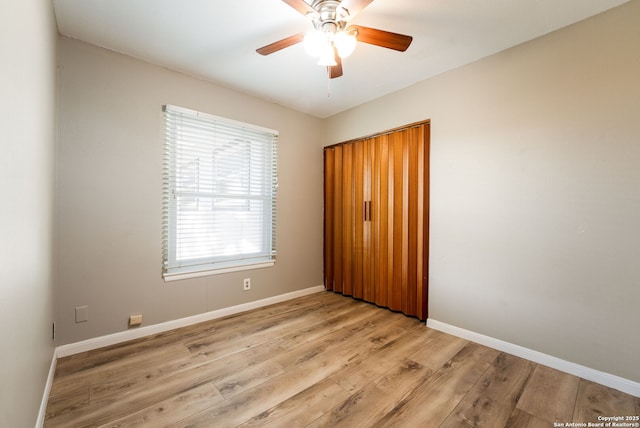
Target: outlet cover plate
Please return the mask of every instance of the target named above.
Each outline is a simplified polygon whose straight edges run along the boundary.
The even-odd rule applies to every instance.
[[[137,326],[141,324],[142,322],[142,315],[140,314],[138,315],[131,315],[129,318],[129,326]]]

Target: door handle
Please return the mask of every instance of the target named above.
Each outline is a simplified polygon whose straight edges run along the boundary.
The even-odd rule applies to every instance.
[[[371,201],[364,201],[363,208],[363,220],[366,221],[371,221],[372,216],[371,211]]]

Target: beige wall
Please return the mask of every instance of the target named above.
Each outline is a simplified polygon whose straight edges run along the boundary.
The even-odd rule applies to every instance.
[[[633,1],[604,14],[398,92],[323,121],[211,84],[64,37],[59,42],[60,85],[58,173],[59,237],[59,343],[64,344],[125,330],[129,314],[143,313],[146,326],[318,285],[322,283],[322,146],[424,119],[432,119],[430,318],[640,382],[638,335],[640,290],[640,228],[640,143],[640,58],[640,2]],[[280,130],[280,179],[277,264],[274,268],[167,283],[160,278],[162,107],[166,102]],[[89,305],[89,323],[74,323],[74,307]],[[241,278],[251,275],[253,290],[242,292]]]
[[[320,285],[322,281],[322,121],[246,95],[77,41],[62,37],[59,42],[60,86],[59,121],[59,312],[59,345],[126,330],[129,315],[142,313],[146,326]],[[277,259],[275,267],[166,283],[161,279],[161,216],[163,129],[162,105],[168,103],[279,130],[279,184],[277,222]],[[89,305],[89,322],[75,324],[75,307]],[[252,290],[244,292],[242,288],[243,277],[252,277]]]
[[[0,20],[0,131],[0,193],[3,197],[0,212],[0,346],[0,427],[29,427],[35,424],[53,354],[52,325],[54,318],[55,271],[54,267],[55,205],[55,77],[56,31],[51,2],[43,0],[25,0],[17,2],[2,1]]]
[[[618,8],[533,41],[431,79],[326,120],[326,145],[424,119],[431,119],[432,138],[431,155],[430,318],[640,382],[640,333],[640,226],[640,1],[632,1]]]

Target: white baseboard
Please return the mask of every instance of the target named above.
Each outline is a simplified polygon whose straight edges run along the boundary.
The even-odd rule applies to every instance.
[[[217,310],[197,315],[125,331],[90,339],[70,344],[60,346],[56,348],[56,356],[59,358],[108,346],[143,337],[161,333],[166,331],[199,323],[278,303],[319,292],[326,290],[321,284],[320,286],[313,287],[260,300]]]
[[[571,362],[514,344],[445,323],[432,319],[427,319],[427,327],[469,340],[522,358],[586,379],[618,390],[640,398],[640,383],[636,382],[614,375],[596,370]]]
[[[43,427],[45,419],[48,400],[52,386],[56,367],[57,362],[57,358],[56,351],[54,350],[51,363],[50,368],[44,390],[35,426],[37,428]]]

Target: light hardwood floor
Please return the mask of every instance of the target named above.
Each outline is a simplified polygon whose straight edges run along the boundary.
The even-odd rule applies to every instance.
[[[640,400],[612,389],[428,328],[416,319],[330,292],[324,292],[244,313],[61,359],[58,363],[48,405],[45,426],[50,427],[336,427],[553,427],[555,422],[598,422],[598,416],[640,415]]]

